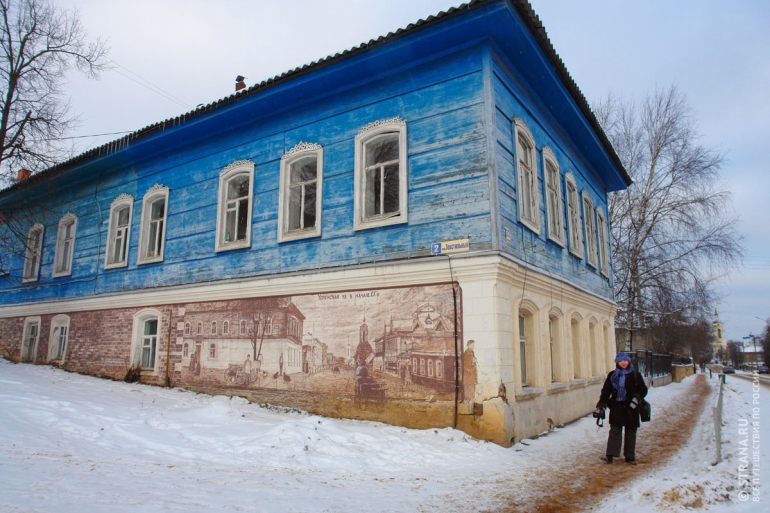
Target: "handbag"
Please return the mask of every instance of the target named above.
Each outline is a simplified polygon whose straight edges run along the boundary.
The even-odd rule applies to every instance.
[[[646,400],[642,399],[642,402],[640,406],[640,418],[641,422],[649,422],[651,419],[651,405]]]

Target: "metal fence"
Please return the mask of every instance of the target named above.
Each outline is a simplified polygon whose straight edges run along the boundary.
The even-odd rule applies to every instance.
[[[635,368],[641,373],[643,377],[656,377],[671,374],[671,367],[672,363],[686,363],[680,360],[690,359],[677,357],[672,355],[656,354],[651,351],[645,351],[642,350],[629,353]],[[688,362],[691,364],[691,360]]]

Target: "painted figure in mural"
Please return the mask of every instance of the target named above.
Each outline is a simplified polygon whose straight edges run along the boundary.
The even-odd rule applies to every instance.
[[[635,370],[628,355],[624,352],[619,352],[615,360],[617,368],[608,374],[601,392],[600,399],[596,406],[598,410],[609,407],[610,411],[609,422],[611,426],[607,443],[606,454],[601,459],[607,463],[613,463],[613,458],[620,457],[622,442],[625,461],[633,465],[637,464],[635,457],[635,450],[637,430],[640,426],[640,409],[642,400],[647,394],[648,389],[641,374]],[[622,434],[625,427],[625,438]]]
[[[282,351],[279,357],[279,375],[283,376],[284,357],[283,353]]]
[[[360,361],[357,366],[355,373],[355,394],[358,395],[362,393],[364,383],[367,381],[368,375],[368,370],[364,362]]]
[[[406,388],[408,389],[411,387],[412,383],[412,376],[411,365],[407,364],[405,368],[404,377],[404,383]]]
[[[477,383],[477,362],[474,351],[475,344],[474,340],[469,340],[466,345],[466,349],[463,354],[463,390],[464,394],[463,397],[465,401],[469,401],[473,399],[475,395],[475,387]]]

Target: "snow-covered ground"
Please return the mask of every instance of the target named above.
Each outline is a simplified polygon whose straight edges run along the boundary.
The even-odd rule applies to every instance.
[[[527,440],[508,449],[473,439],[454,429],[413,430],[377,423],[332,419],[276,408],[265,408],[239,398],[211,397],[186,391],[115,382],[69,373],[51,367],[15,364],[0,359],[0,511],[185,511],[335,512],[492,511],[502,508],[525,511],[543,497],[534,482],[544,483],[550,473],[567,470],[576,460],[596,462],[598,472],[605,468],[598,460],[606,440],[607,428],[598,429],[589,417],[535,440]],[[696,425],[689,445],[667,462],[640,461],[638,475],[618,486],[600,507],[599,511],[684,511],[699,501],[708,511],[766,511],[770,493],[766,485],[760,491],[761,503],[739,501],[739,448],[745,437],[739,430],[739,419],[751,416],[752,382],[729,377],[725,393],[724,462],[712,468],[715,455],[710,403]],[[656,412],[685,399],[693,378],[651,391],[649,398]],[[768,480],[770,436],[768,389],[761,389],[761,483]],[[655,418],[640,430],[640,437],[653,433],[655,424],[666,420]]]

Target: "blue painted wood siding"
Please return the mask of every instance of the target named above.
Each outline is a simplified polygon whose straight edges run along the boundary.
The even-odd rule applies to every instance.
[[[2,279],[4,304],[85,296],[95,294],[287,272],[429,255],[431,242],[468,237],[474,250],[492,249],[487,148],[485,130],[486,112],[481,44],[477,44],[436,59],[370,81],[290,110],[248,121],[234,129],[214,131],[204,143],[174,148],[152,159],[123,162],[103,171],[90,171],[89,179],[75,185],[62,178],[49,202],[39,281],[21,286],[20,279]],[[353,232],[354,139],[360,128],[370,122],[395,116],[406,119],[408,130],[408,224]],[[324,187],[322,237],[278,244],[277,240],[280,157],[300,141],[320,143],[324,149]],[[219,173],[226,165],[245,158],[256,163],[250,249],[214,252]],[[156,183],[170,187],[164,262],[136,265],[143,194]],[[111,201],[123,192],[134,197],[127,268],[103,269]],[[71,277],[51,278],[58,216],[70,210],[79,217]],[[21,277],[24,255],[16,255],[12,276]]]
[[[556,276],[564,277],[574,283],[603,297],[612,298],[611,279],[601,274],[601,266],[597,269],[587,264],[585,234],[582,228],[580,236],[584,243],[583,257],[579,258],[570,253],[567,214],[566,173],[573,173],[579,193],[586,190],[595,207],[602,207],[607,220],[607,193],[597,176],[570,141],[568,133],[571,127],[560,126],[550,113],[546,105],[532,92],[537,90],[537,84],[523,83],[514,65],[499,53],[493,51],[492,66],[492,87],[494,99],[494,123],[495,143],[494,157],[497,179],[498,227],[501,250]],[[516,149],[513,124],[515,118],[522,119],[534,137],[536,145],[536,162],[539,203],[540,228],[539,235],[519,221],[519,188],[516,167]],[[564,232],[565,247],[548,238],[548,222],[546,214],[546,189],[542,148],[546,146],[553,150],[559,165],[562,206],[561,215]],[[585,219],[580,196],[581,219]]]

